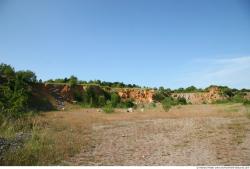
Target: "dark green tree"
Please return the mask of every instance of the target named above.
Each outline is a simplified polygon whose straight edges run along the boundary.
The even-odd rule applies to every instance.
[[[69,80],[69,84],[70,86],[74,86],[77,85],[78,81],[77,77],[76,77],[72,75],[73,76],[70,76]]]

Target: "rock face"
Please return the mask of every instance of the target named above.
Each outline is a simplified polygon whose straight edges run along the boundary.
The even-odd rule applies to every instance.
[[[131,88],[131,89],[126,88],[122,88],[120,89],[116,89],[116,91],[121,98],[122,99],[124,100],[131,99],[138,103],[149,103],[153,101],[154,90],[144,89]]]
[[[34,88],[36,88],[36,94],[37,92],[40,97],[45,97],[52,102],[55,107],[60,110],[64,110],[65,104],[67,102],[72,103],[76,102],[74,100],[74,95],[77,93],[82,93],[86,91],[86,86],[78,85],[71,87],[67,85],[57,84],[40,84]],[[153,98],[155,94],[156,91],[151,89],[131,88],[101,88],[103,87],[92,85],[94,86],[88,86],[88,88],[98,95],[102,95],[106,92],[116,92],[120,96],[122,100],[126,100],[130,99],[134,101],[136,103],[149,103],[153,102]],[[211,87],[208,92],[183,93],[172,93],[172,97],[176,98],[181,97],[185,98],[189,103],[195,104],[210,103],[216,100],[225,99],[220,95],[220,91],[219,88],[215,87]]]
[[[185,98],[187,101],[188,102],[194,104],[211,103],[214,101],[222,99],[224,99],[225,98],[220,95],[220,91],[218,87],[211,87],[208,92],[204,92],[188,93],[172,93],[172,97],[176,98],[181,97]],[[155,91],[154,90],[144,89],[140,89],[133,88],[129,89],[117,89],[117,92],[122,99],[125,100],[127,99],[131,99],[138,103],[149,103],[153,101],[153,97],[155,93]]]
[[[176,98],[181,97],[185,98],[187,101],[193,104],[211,103],[214,101],[218,100],[225,99],[224,97],[220,95],[220,91],[219,88],[215,87],[211,87],[208,92],[203,92],[187,93],[174,93],[173,92],[172,97]]]
[[[62,85],[50,84],[46,84],[44,85],[46,90],[57,99],[60,100],[71,102],[73,101],[73,96],[74,92],[82,92],[84,91],[84,87],[79,85],[78,85],[73,88],[67,85]]]
[[[62,110],[64,110],[65,105],[65,101],[68,102],[73,103],[74,99],[74,93],[77,92],[83,92],[84,89],[83,86],[78,85],[73,88],[67,85],[63,85],[49,84],[44,84],[43,89],[47,92],[55,99],[56,103],[56,105],[57,109]]]

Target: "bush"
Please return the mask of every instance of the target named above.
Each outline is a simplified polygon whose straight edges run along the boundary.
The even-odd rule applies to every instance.
[[[157,101],[158,102],[162,102],[160,101],[164,100],[165,96],[164,94],[160,92],[156,92],[154,96],[153,94],[153,100]]]
[[[105,105],[106,101],[105,97],[103,96],[99,96],[98,103],[100,107],[103,107]]]
[[[243,103],[243,105],[250,105],[250,100],[244,100]]]
[[[106,113],[110,113],[114,112],[114,110],[111,102],[109,100],[106,105],[103,107],[103,111]]]
[[[180,97],[175,100],[175,99],[171,97],[167,97],[161,102],[164,110],[167,111],[173,106],[180,105],[186,105],[187,103],[186,99],[182,97]]]
[[[120,96],[116,93],[112,93],[111,96],[111,103],[113,107],[117,107],[117,106],[120,102],[121,101]]]
[[[132,100],[128,99],[129,100],[124,101],[124,104],[126,108],[130,108],[135,107],[135,105]]]
[[[172,91],[170,90],[172,89],[164,89],[164,87],[159,87],[158,91],[154,94],[153,99],[154,100],[158,102],[162,102],[160,101],[164,100],[165,97],[170,97]]]
[[[53,110],[55,109],[50,101],[45,97],[42,97],[33,95],[32,94],[31,99],[28,100],[28,106],[30,110],[37,111],[44,111]]]
[[[78,102],[82,102],[83,100],[83,94],[79,92],[74,92],[74,99]]]
[[[0,90],[0,111],[1,115],[7,118],[17,118],[22,116],[28,112],[30,108],[28,104],[28,100],[29,102],[32,98],[31,97],[31,92],[32,88],[31,84],[37,82],[36,77],[36,76],[33,72],[29,71],[21,71],[15,72],[14,68],[13,68],[9,65],[4,64],[0,64],[0,83],[1,81]]]
[[[172,104],[173,100],[169,97],[167,97],[161,102],[163,107],[163,108],[165,111],[169,111],[169,110],[172,106]]]
[[[177,99],[177,103],[182,105],[186,105],[187,103],[186,99],[183,97],[178,97]]]

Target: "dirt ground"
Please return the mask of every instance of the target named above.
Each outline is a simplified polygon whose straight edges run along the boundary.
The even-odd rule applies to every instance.
[[[138,110],[128,113],[123,110],[116,110],[116,112],[111,114],[106,114],[95,109],[79,109],[68,111],[49,113],[44,116],[51,118],[55,123],[66,124],[72,128],[72,132],[79,132],[84,139],[82,148],[80,152],[74,156],[62,162],[62,165],[250,165],[250,120],[246,115],[250,110],[239,104],[232,104],[230,105],[196,105],[178,106],[173,108],[168,112],[164,112],[160,107],[154,108],[149,108],[142,112]]]

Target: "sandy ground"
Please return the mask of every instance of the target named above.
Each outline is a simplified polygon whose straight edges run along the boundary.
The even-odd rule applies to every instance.
[[[111,114],[106,114],[95,109],[75,110],[71,112],[64,112],[53,114],[63,121],[70,123],[72,127],[81,128],[81,130],[86,130],[84,137],[86,137],[86,143],[81,152],[68,160],[62,163],[66,165],[250,165],[250,120],[246,116],[247,108],[237,105],[192,105],[175,107],[168,112],[165,112],[160,108],[149,109],[144,112],[136,111],[131,113],[127,113],[122,110],[117,110],[117,113]]]

